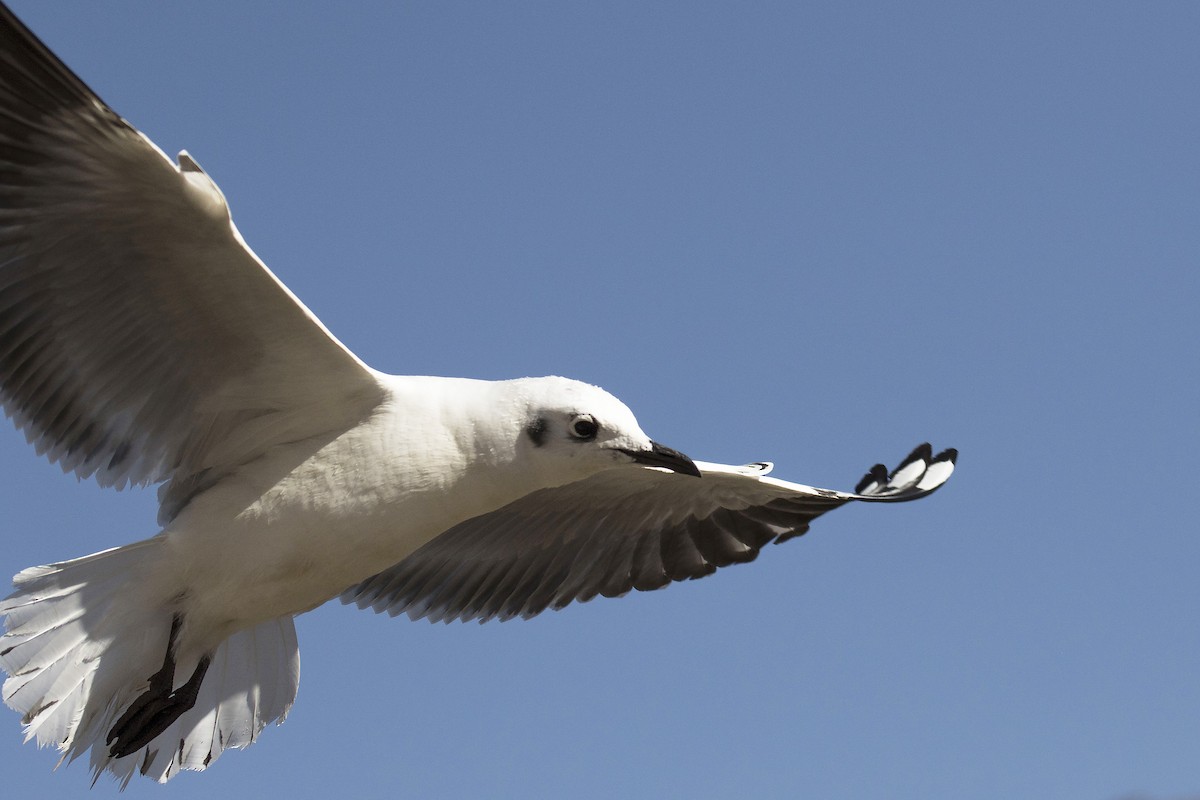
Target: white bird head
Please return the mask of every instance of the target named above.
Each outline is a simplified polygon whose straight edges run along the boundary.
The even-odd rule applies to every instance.
[[[526,465],[553,475],[555,484],[581,479],[602,470],[626,466],[650,466],[698,477],[700,472],[689,457],[653,441],[642,431],[631,410],[617,398],[599,387],[560,377],[544,377],[505,382],[517,395],[521,430],[518,453]]]

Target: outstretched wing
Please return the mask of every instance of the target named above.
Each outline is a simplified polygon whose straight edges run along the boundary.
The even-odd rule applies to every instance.
[[[186,493],[212,474],[253,458],[274,442],[302,440],[351,423],[377,401],[379,389],[371,371],[340,344],[243,243],[219,189],[185,152],[177,164],[108,107],[5,8],[0,5],[0,402],[41,453],[82,477],[94,477],[104,486],[172,480],[167,492]]]
[[[890,474],[881,464],[871,469],[852,494],[820,489],[765,477],[771,465],[764,463],[738,467],[696,462],[703,476],[696,480],[654,468],[609,470],[563,487],[535,492],[494,512],[473,518],[443,533],[397,565],[344,592],[341,600],[366,608],[436,621],[528,617],[600,595],[615,598],[632,590],[658,590],[673,581],[701,578],[724,566],[753,560],[763,546],[804,534],[811,519],[851,501],[896,502],[925,497],[943,484],[952,473],[957,452],[949,449],[933,457],[929,444],[922,444]]]

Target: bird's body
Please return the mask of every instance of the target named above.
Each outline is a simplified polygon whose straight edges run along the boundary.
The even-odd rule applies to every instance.
[[[764,545],[802,535],[813,518],[850,501],[891,502],[925,497],[950,478],[956,453],[920,446],[892,472],[876,465],[853,492],[837,492],[771,479],[767,463],[736,467],[695,461],[648,438],[626,405],[600,388],[560,377],[492,381],[386,375],[365,365],[329,333],[244,244],[218,187],[185,152],[174,162],[110,109],[0,4],[0,402],[38,450],[68,471],[108,486],[160,483],[159,534],[133,544],[19,573],[0,608],[7,630],[0,642],[4,702],[22,714],[27,736],[128,781],[136,771],[165,782],[180,769],[204,769],[227,748],[245,746],[290,708],[298,687],[299,657],[292,617],[334,598],[390,613],[434,620],[528,617],[578,601],[653,589],[754,559]]]
[[[537,471],[537,459],[522,458],[519,449],[534,447],[522,433],[528,411],[520,396],[537,396],[548,386],[568,395],[605,397],[598,389],[557,377],[496,382],[452,378],[380,376],[383,400],[362,421],[338,435],[280,445],[195,498],[163,531],[162,554],[146,566],[152,604],[175,607],[188,621],[185,629],[201,652],[212,648],[233,631],[284,615],[308,611],[403,559],[440,534],[465,520],[493,511],[535,491],[587,477],[591,469]],[[497,408],[516,411],[509,419],[496,420]]]

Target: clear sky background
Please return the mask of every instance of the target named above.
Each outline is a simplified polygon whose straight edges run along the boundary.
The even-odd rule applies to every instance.
[[[386,372],[501,378],[558,373],[602,385],[628,402],[652,437],[705,461],[775,460],[780,478],[848,489],[874,461],[894,463],[922,440],[961,449],[960,472],[933,498],[901,507],[848,507],[818,521],[810,534],[708,579],[510,623],[429,625],[330,604],[301,618],[302,686],[290,719],[245,752],[228,752],[207,774],[183,774],[165,788],[135,780],[128,797],[461,797],[1180,798],[1200,794],[1200,528],[1195,517],[1200,343],[1200,6],[1193,2],[969,3],[113,3],[15,1],[16,11],[111,105],[171,154],[186,147],[223,189],[249,244],[352,350]],[[60,474],[6,425],[0,432],[3,574],[155,534],[153,492],[109,492]],[[90,778],[83,764],[51,773],[56,754],[21,745],[16,715],[0,714],[0,772],[7,797],[80,797]],[[91,797],[115,793],[105,779]]]

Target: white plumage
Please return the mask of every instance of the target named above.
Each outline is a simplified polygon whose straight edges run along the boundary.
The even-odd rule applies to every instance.
[[[244,746],[290,709],[298,687],[299,659],[292,617],[337,596],[364,607],[438,620],[528,617],[572,602],[657,588],[755,558],[764,545],[802,534],[812,518],[852,500],[901,501],[928,495],[949,478],[956,453],[920,446],[891,474],[877,465],[851,494],[772,480],[767,463],[736,467],[698,462],[649,440],[626,405],[601,389],[555,376],[499,382],[385,375],[366,366],[334,338],[245,245],[215,184],[185,152],[174,162],[104,104],[0,5],[0,401],[41,455],[104,486],[159,483],[161,533],[144,541],[16,575],[14,593],[0,604],[8,632],[0,640],[4,702],[22,714],[27,737],[60,749],[67,760],[89,753],[93,770],[127,781],[136,771],[164,782],[181,769],[204,769],[227,748]]]

